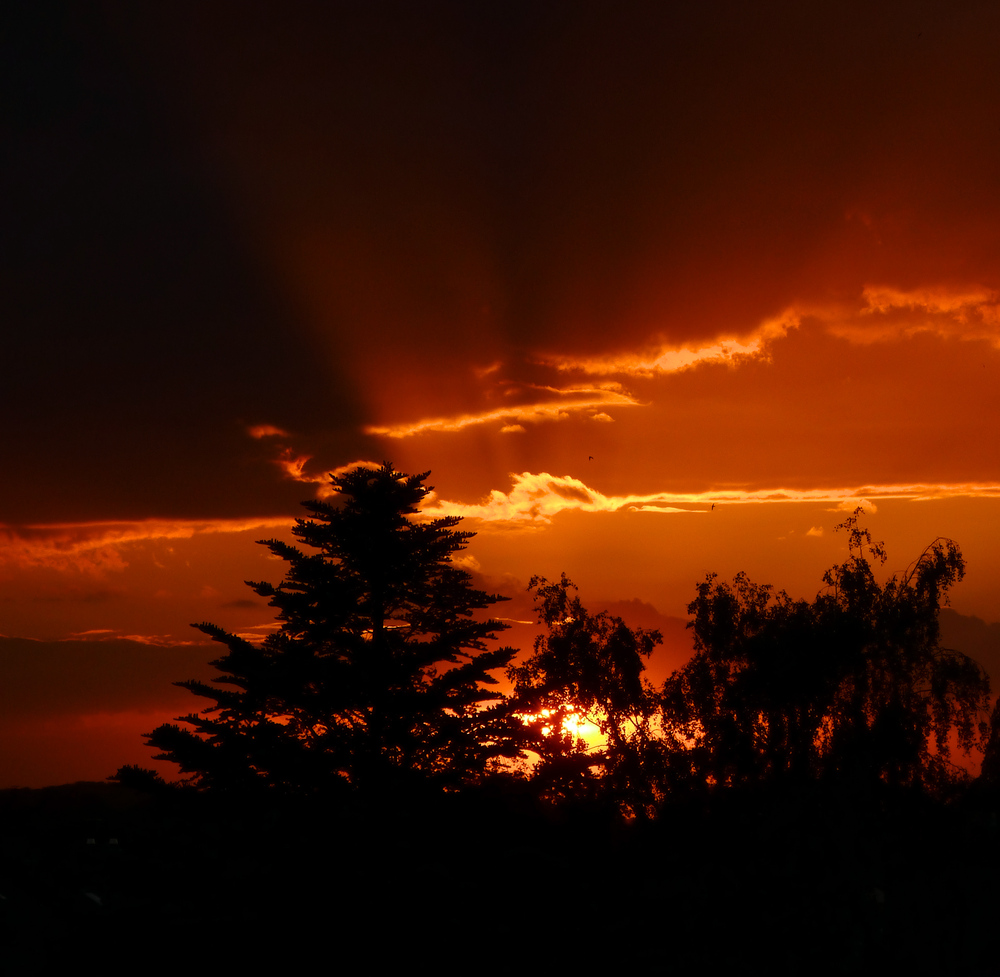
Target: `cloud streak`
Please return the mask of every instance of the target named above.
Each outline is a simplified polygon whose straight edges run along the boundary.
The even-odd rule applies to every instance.
[[[867,285],[862,292],[862,305],[856,316],[839,319],[831,317],[826,329],[832,334],[858,344],[903,340],[922,333],[969,341],[985,340],[1000,348],[1000,294],[995,290],[979,285],[953,286],[928,286],[907,290],[885,285]]]
[[[860,344],[884,341],[902,341],[924,332],[964,340],[987,340],[1000,348],[1000,292],[982,285],[929,285],[911,289],[872,284],[864,286],[857,301],[849,304],[791,306],[778,315],[763,322],[749,334],[720,334],[715,341],[700,346],[667,344],[653,340],[646,348],[594,356],[576,356],[570,353],[540,354],[534,361],[562,372],[578,372],[598,376],[634,376],[648,378],[677,373],[708,365],[738,366],[752,360],[768,360],[772,344],[784,338],[791,329],[799,328],[806,316],[819,321],[830,334]]]
[[[287,432],[273,425],[268,424],[246,429],[249,436],[257,440],[274,437],[282,439],[277,446],[276,453],[272,460],[285,479],[316,486],[316,498],[326,498],[334,494],[330,481],[331,476],[339,475],[359,466],[379,468],[377,463],[365,460],[352,461],[332,469],[322,469],[318,471],[307,471],[306,467],[314,456],[287,444],[291,437]]]
[[[0,526],[0,568],[72,570],[96,577],[125,570],[128,564],[120,551],[127,546],[143,542],[176,539],[188,539],[198,535],[239,532],[289,526],[289,516],[231,519],[197,520],[147,520],[127,522],[106,522],[17,526]]]
[[[367,434],[399,439],[432,432],[457,432],[473,426],[488,424],[500,424],[499,430],[508,433],[523,431],[523,425],[567,419],[572,413],[595,412],[594,417],[603,421],[611,419],[605,409],[609,407],[636,407],[641,403],[616,384],[595,387],[562,389],[554,387],[527,386],[523,389],[548,395],[551,399],[538,399],[531,402],[511,405],[446,417],[424,419],[416,422],[390,425],[369,425],[364,429]],[[520,392],[516,386],[510,385],[507,390]]]
[[[1000,485],[972,483],[954,484],[910,484],[809,489],[718,490],[696,493],[660,493],[607,496],[574,477],[526,472],[512,475],[513,484],[509,493],[494,489],[482,503],[472,504],[434,499],[421,511],[428,517],[457,516],[485,521],[540,525],[550,523],[555,516],[567,510],[587,512],[624,512],[692,515],[709,511],[712,506],[805,502],[828,504],[835,509],[848,510],[861,506],[874,510],[873,499],[906,499],[915,501],[959,497],[979,497],[1000,498]]]
[[[799,314],[794,310],[787,310],[779,316],[765,321],[748,336],[720,336],[715,342],[696,347],[655,343],[645,350],[614,353],[593,357],[582,357],[565,354],[544,355],[538,358],[538,362],[561,371],[581,371],[595,376],[630,375],[648,377],[685,371],[701,365],[725,365],[734,366],[745,360],[766,357],[770,343],[782,337],[799,324]]]

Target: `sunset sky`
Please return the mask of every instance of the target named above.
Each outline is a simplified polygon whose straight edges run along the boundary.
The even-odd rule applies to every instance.
[[[1000,13],[997,3],[393,2],[131,4],[27,3],[2,36],[2,472],[0,499],[0,787],[104,778],[124,762],[153,766],[139,734],[200,704],[171,681],[208,675],[215,652],[189,624],[200,620],[263,635],[274,617],[242,581],[280,578],[284,567],[253,541],[286,533],[303,500],[323,491],[329,472],[363,460],[431,474],[435,512],[467,517],[461,528],[478,532],[464,556],[479,585],[515,598],[501,612],[515,622],[531,620],[528,578],[566,572],[591,610],[606,608],[668,635],[652,674],[659,679],[683,661],[686,606],[706,571],[749,576],[810,599],[847,549],[833,527],[858,505],[890,555],[882,573],[901,572],[938,535],[957,539],[968,561],[950,623],[1000,664]]]

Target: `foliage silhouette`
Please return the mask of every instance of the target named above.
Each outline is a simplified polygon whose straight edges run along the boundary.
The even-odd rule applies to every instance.
[[[120,767],[117,772],[106,779],[128,788],[143,793],[160,793],[174,790],[176,785],[164,780],[160,774],[153,770],[132,764],[127,764]]]
[[[283,583],[248,582],[255,592],[268,598],[282,625],[258,646],[211,624],[194,625],[229,649],[212,665],[222,673],[211,685],[192,680],[176,683],[215,705],[179,720],[194,729],[167,724],[150,733],[147,742],[201,786],[233,789],[274,788],[285,792],[315,794],[353,787],[377,791],[426,782],[450,789],[479,782],[505,758],[518,757],[523,728],[500,693],[484,688],[497,682],[492,672],[510,665],[514,649],[486,647],[506,625],[474,616],[503,598],[474,589],[469,574],[451,562],[473,534],[454,530],[459,518],[419,519],[418,507],[431,489],[423,484],[428,474],[403,475],[386,463],[379,469],[360,467],[330,478],[336,500],[303,502],[313,518],[297,520],[292,532],[310,553],[276,539],[261,542],[289,565]]]
[[[980,775],[978,779],[980,788],[988,788],[994,791],[1000,789],[1000,699],[998,699],[993,708],[989,723],[989,728]]]
[[[740,575],[728,585],[709,575],[689,605],[696,654],[658,690],[645,681],[645,666],[661,635],[585,609],[568,579],[530,581],[542,634],[522,662],[508,649],[484,650],[502,625],[473,617],[500,599],[479,593],[450,560],[471,534],[454,532],[456,520],[420,521],[424,476],[401,476],[388,465],[335,478],[336,502],[307,504],[314,517],[295,526],[311,555],[272,540],[265,544],[290,565],[282,585],[250,584],[276,607],[281,629],[259,648],[208,624],[200,627],[227,646],[214,684],[179,683],[214,703],[212,710],[151,733],[151,740],[204,786],[272,788],[249,804],[238,790],[162,790],[153,772],[124,766],[116,781],[150,793],[133,802],[154,829],[139,869],[123,879],[120,915],[140,937],[151,910],[194,934],[202,957],[285,960],[288,931],[321,935],[323,946],[370,955],[370,907],[377,904],[400,963],[441,955],[440,921],[450,917],[448,949],[458,956],[479,952],[483,919],[500,918],[525,900],[525,872],[494,872],[475,900],[454,901],[455,884],[486,837],[498,840],[505,862],[532,866],[532,878],[550,894],[540,952],[573,966],[656,966],[666,945],[679,968],[702,969],[710,946],[714,965],[754,972],[866,973],[907,967],[914,973],[983,969],[994,960],[1000,842],[985,826],[996,807],[994,794],[975,804],[940,803],[953,779],[949,744],[968,749],[981,732],[988,685],[978,665],[939,644],[938,610],[965,568],[956,544],[936,539],[905,573],[879,584],[870,562],[885,556],[854,514],[838,527],[848,533],[849,558],[824,575],[825,588],[811,601],[797,601]],[[580,851],[587,851],[589,891],[641,894],[607,901],[599,927],[563,885],[580,874]],[[208,864],[214,877],[252,879],[257,891],[285,893],[280,901],[243,901],[189,880]],[[416,804],[387,803],[381,787],[413,783],[449,788],[482,783],[487,790],[427,790]],[[487,776],[521,748],[541,757],[530,778]],[[561,725],[569,713],[595,722],[607,743],[590,750]],[[317,794],[372,787],[357,803],[314,804]],[[488,690],[490,672],[504,667],[515,692],[507,700]],[[233,939],[223,947],[200,924],[214,918]],[[646,930],[660,934],[654,942],[633,939]],[[684,791],[685,785],[744,788]],[[47,909],[36,932],[49,932]]]
[[[538,620],[547,630],[535,639],[533,655],[521,664],[507,668],[518,712],[532,718],[528,726],[533,739],[530,747],[541,758],[534,771],[535,782],[548,799],[562,799],[575,794],[608,794],[632,811],[644,811],[651,800],[644,786],[650,781],[641,768],[652,752],[650,721],[657,708],[652,686],[643,678],[644,662],[662,639],[658,631],[629,628],[622,619],[606,612],[590,615],[577,597],[569,594],[576,587],[562,574],[559,582],[551,583],[543,577],[533,577],[528,588],[533,589]],[[585,720],[597,727],[607,743],[602,749],[588,749],[587,744],[563,724],[566,719]]]
[[[967,656],[940,646],[938,613],[950,587],[962,578],[965,561],[952,540],[936,539],[904,574],[879,585],[864,553],[884,561],[884,548],[859,526],[860,508],[837,528],[848,531],[849,559],[824,574],[825,589],[813,602],[797,601],[738,575],[730,587],[710,574],[689,606],[695,646],[694,658],[665,683],[662,705],[670,784],[728,785],[822,778],[841,779],[856,785],[880,783],[939,790],[961,774],[951,762],[951,737],[966,754],[985,733],[983,720],[990,686],[985,671]]]

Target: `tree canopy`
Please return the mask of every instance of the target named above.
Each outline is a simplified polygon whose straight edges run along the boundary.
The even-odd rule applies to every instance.
[[[645,664],[662,637],[607,613],[589,614],[565,574],[556,583],[536,576],[530,582],[541,632],[527,656],[492,644],[507,626],[483,614],[503,598],[480,591],[454,560],[473,534],[456,530],[457,517],[430,519],[420,515],[427,474],[403,475],[387,464],[332,476],[332,498],[302,503],[310,514],[292,527],[299,546],[274,539],[261,542],[288,565],[281,583],[248,582],[276,611],[279,627],[258,645],[212,624],[195,625],[228,650],[212,664],[221,673],[210,684],[193,680],[177,683],[212,705],[151,732],[148,742],[199,785],[312,794],[357,788],[374,791],[428,782],[450,790],[483,783],[493,774],[523,777],[539,800],[602,799],[642,817],[685,788],[815,782],[907,786],[938,792],[960,776],[952,752],[970,750],[984,738],[990,684],[983,669],[965,654],[941,646],[937,613],[964,572],[963,557],[953,540],[936,539],[906,571],[879,584],[870,560],[885,561],[884,549],[860,524],[860,508],[838,527],[848,535],[848,559],[825,573],[823,588],[813,601],[797,600],[739,574],[728,584],[709,573],[688,608],[695,654],[658,689],[645,678]],[[576,730],[584,722],[599,730],[600,742],[586,742]],[[496,687],[501,669],[512,687],[508,697]],[[520,766],[528,750],[538,761]]]
[[[602,612],[592,616],[570,591],[576,589],[564,574],[554,584],[542,577],[533,577],[528,587],[534,592],[538,621],[547,629],[534,640],[534,653],[521,663],[508,667],[516,707],[523,716],[530,717],[531,748],[540,758],[534,778],[548,796],[561,797],[577,792],[609,794],[631,810],[644,810],[648,800],[642,763],[648,758],[651,737],[650,720],[655,711],[655,692],[643,675],[645,662],[662,639],[657,630],[631,629],[621,618]],[[585,721],[598,729],[605,742],[600,749],[591,748],[573,730],[574,721]]]
[[[213,665],[221,674],[210,684],[192,680],[176,683],[213,703],[207,710],[180,718],[187,728],[169,724],[152,731],[147,741],[202,786],[269,787],[295,792],[431,781],[451,789],[480,780],[503,758],[518,757],[522,726],[497,690],[494,672],[508,667],[516,651],[488,646],[507,625],[476,614],[505,599],[473,588],[470,575],[452,561],[473,534],[454,530],[459,518],[421,519],[418,506],[431,489],[423,483],[429,473],[405,476],[386,463],[379,468],[360,467],[331,477],[332,499],[304,502],[311,518],[297,520],[292,531],[305,550],[276,539],[260,541],[289,565],[282,583],[247,582],[276,609],[280,627],[257,645],[212,624],[194,625],[228,649]]]
[[[291,929],[338,925],[341,943],[370,926],[370,906],[378,903],[408,953],[441,927],[442,906],[455,916],[455,959],[480,953],[483,927],[529,895],[541,904],[571,963],[619,962],[638,945],[631,934],[666,918],[672,957],[697,970],[719,932],[730,933],[728,967],[817,973],[880,970],[888,960],[933,973],[957,959],[952,933],[978,934],[977,963],[992,960],[989,869],[997,844],[982,815],[995,815],[1000,766],[1000,708],[981,780],[994,789],[965,794],[971,804],[942,804],[962,778],[952,756],[981,742],[990,688],[984,671],[967,656],[942,646],[937,614],[965,568],[956,543],[937,538],[906,571],[881,582],[876,575],[885,551],[860,524],[861,509],[843,521],[849,555],[823,575],[823,589],[811,600],[798,600],[739,574],[729,583],[708,574],[688,607],[694,655],[658,687],[647,681],[647,665],[662,635],[586,609],[568,578],[530,580],[540,631],[529,652],[491,646],[504,625],[485,616],[500,597],[479,591],[454,559],[473,534],[421,515],[426,475],[403,475],[387,465],[357,468],[333,478],[331,500],[309,502],[293,531],[299,545],[262,541],[287,567],[281,584],[249,583],[276,611],[279,628],[258,646],[209,623],[196,626],[225,647],[214,683],[178,682],[211,705],[150,733],[148,741],[208,791],[173,790],[151,771],[124,766],[115,777],[170,817],[160,836],[170,847],[157,866],[179,859],[222,867],[221,878],[238,877],[215,853],[256,857],[255,877],[292,895],[278,908]],[[276,910],[267,902],[248,926],[246,905],[223,894],[218,903],[192,902],[190,930],[214,916],[254,944]],[[454,903],[455,886],[486,844],[502,840],[505,868],[485,874],[474,898]],[[613,893],[599,927],[582,912],[565,880],[584,876],[592,893]],[[194,857],[178,822],[194,828],[207,810],[211,828]],[[218,822],[236,806],[225,847],[218,845]],[[645,946],[632,959],[642,967],[663,953]],[[577,735],[578,722],[593,724],[601,738]],[[504,669],[511,691],[501,695],[494,673]],[[164,904],[175,921],[180,889]],[[622,826],[619,814],[645,823]]]
[[[984,670],[965,654],[941,647],[937,614],[951,587],[964,576],[964,561],[955,542],[941,538],[932,543],[907,571],[879,585],[866,555],[884,562],[884,548],[859,526],[860,508],[837,528],[848,531],[849,559],[824,574],[825,588],[813,602],[797,601],[738,575],[731,586],[709,574],[689,608],[696,652],[689,663],[670,678],[663,689],[662,716],[672,781],[729,785],[806,778],[834,778],[859,783],[941,787],[958,772],[951,759],[953,744],[967,753],[983,733],[990,684]]]

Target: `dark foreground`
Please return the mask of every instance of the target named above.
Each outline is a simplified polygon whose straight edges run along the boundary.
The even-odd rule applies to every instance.
[[[674,804],[655,822],[623,824],[592,809],[541,810],[526,798],[450,798],[331,807],[315,803],[264,807],[174,790],[151,796],[114,784],[77,784],[58,788],[0,791],[0,931],[5,973],[30,974],[94,962],[105,969],[233,966],[312,970],[320,953],[324,968],[431,964],[482,972],[639,966],[670,973],[868,974],[993,974],[1000,963],[1000,841],[993,797],[972,796],[946,806],[904,793],[863,798],[817,791],[733,795]]]

